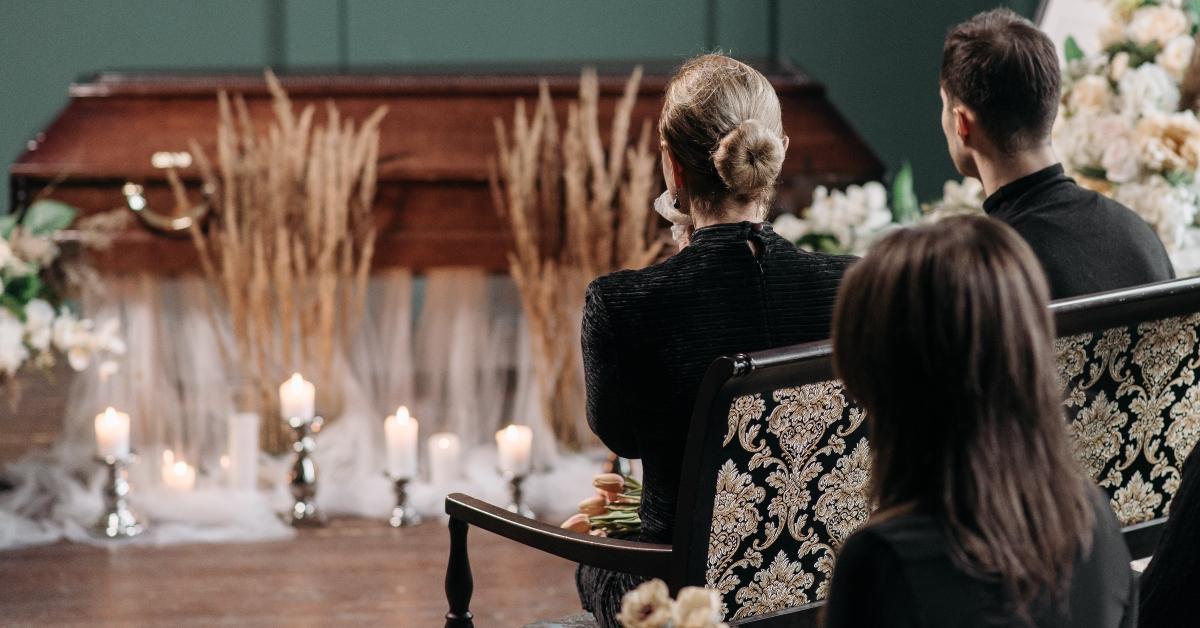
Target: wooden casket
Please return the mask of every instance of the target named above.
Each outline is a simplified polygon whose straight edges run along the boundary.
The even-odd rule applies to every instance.
[[[394,72],[326,75],[303,73],[282,75],[281,81],[297,106],[334,99],[343,114],[362,120],[382,103],[390,109],[382,125],[376,217],[380,232],[376,263],[420,269],[436,266],[470,266],[505,271],[509,233],[493,208],[488,186],[488,160],[496,151],[494,118],[511,119],[516,99],[535,100],[540,79],[546,79],[561,106],[577,92],[579,66],[562,67],[466,69],[406,69]],[[36,135],[10,169],[12,209],[44,194],[78,207],[85,215],[127,205],[123,190],[131,182],[142,186],[148,207],[173,206],[163,167],[188,163],[189,140],[195,139],[209,155],[214,154],[218,89],[245,95],[253,118],[261,122],[271,116],[269,96],[262,76],[249,74],[138,74],[102,73],[71,85],[69,102],[47,128]],[[816,185],[839,185],[879,178],[884,170],[880,161],[826,98],[823,86],[792,67],[762,66],[782,99],[784,126],[791,140],[776,206],[793,211],[804,207]],[[151,272],[169,274],[198,271],[197,257],[188,238],[168,238],[136,221],[111,250],[98,255],[97,266],[105,273]],[[635,125],[643,119],[656,120],[673,64],[648,62],[634,114]],[[619,95],[633,64],[599,64],[602,125]],[[200,198],[197,167],[193,165],[178,170],[194,199]]]

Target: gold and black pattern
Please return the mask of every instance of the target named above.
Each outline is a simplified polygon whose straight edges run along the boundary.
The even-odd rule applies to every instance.
[[[731,403],[722,454],[726,458],[718,473],[706,573],[706,585],[720,592],[728,619],[740,619],[825,599],[838,546],[870,515],[869,484],[870,453],[863,411],[848,402],[840,383],[835,380],[738,397]],[[1179,482],[1181,464],[1200,438],[1200,386],[1194,373],[1200,365],[1200,313],[1057,339],[1058,371],[1074,453],[1081,466],[1111,497],[1113,509],[1123,526],[1165,516]]]
[[[749,617],[825,598],[837,546],[869,515],[867,485],[870,458],[863,413],[846,401],[840,382],[830,381],[772,391],[769,400],[758,394],[736,398],[730,408],[728,429],[722,445],[728,456],[718,474],[706,574],[707,585],[721,593],[729,619]]]
[[[1196,368],[1200,366],[1199,315],[1195,314],[1110,329],[1098,334],[1087,333],[1059,339],[1056,343],[1060,381],[1065,385],[1065,401],[1074,452],[1083,469],[1111,496],[1112,505],[1122,525],[1130,525],[1166,516],[1180,478],[1180,465],[1200,437],[1200,385],[1196,380]]]

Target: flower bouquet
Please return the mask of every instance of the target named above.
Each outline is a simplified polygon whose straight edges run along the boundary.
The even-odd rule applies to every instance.
[[[76,210],[56,201],[38,200],[23,212],[0,216],[0,385],[9,383],[23,365],[29,361],[42,368],[54,366],[56,351],[65,354],[71,367],[78,371],[86,369],[96,355],[105,358],[100,369],[102,376],[115,372],[116,364],[107,356],[124,354],[125,346],[118,334],[118,323],[114,318],[98,326],[90,320],[78,318],[66,304],[63,293],[69,285],[79,283],[81,272],[64,263],[60,243],[72,239],[63,234],[75,219]],[[73,240],[99,246],[107,239],[99,228],[75,232]]]
[[[624,628],[727,628],[727,624],[723,623],[720,597],[716,591],[699,587],[683,587],[675,601],[671,599],[667,586],[662,580],[654,579],[642,584],[623,597],[621,610],[617,618]]]
[[[637,534],[641,528],[641,521],[638,512],[641,503],[642,489],[641,483],[631,476],[624,476],[613,473],[604,473],[595,476],[592,482],[598,493],[580,502],[579,512],[565,521],[561,527],[574,531],[599,536],[613,536],[626,538]]]
[[[1100,34],[1101,50],[1088,54],[1070,37],[1064,47],[1066,60],[1060,109],[1053,134],[1055,148],[1069,173],[1081,184],[1105,194],[1134,210],[1155,229],[1183,275],[1200,268],[1180,258],[1180,252],[1200,245],[1195,226],[1200,199],[1196,176],[1200,163],[1200,122],[1193,111],[1196,105],[1195,88],[1188,88],[1200,9],[1200,3],[1175,0],[1110,0],[1111,20]]]

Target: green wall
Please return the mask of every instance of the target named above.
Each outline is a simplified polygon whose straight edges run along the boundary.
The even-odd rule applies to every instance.
[[[0,0],[0,157],[7,164],[64,103],[68,84],[79,75],[102,69],[130,69],[302,67],[362,67],[409,63],[679,59],[716,47],[744,57],[764,56],[768,49],[769,0],[217,0]],[[922,197],[938,193],[942,181],[953,174],[938,127],[937,73],[942,37],[950,24],[995,5],[997,0],[924,0],[917,2],[870,0],[779,0],[780,50],[828,86],[830,97],[893,170],[906,158],[913,161]],[[1010,0],[1007,4],[1029,16],[1037,0]],[[7,174],[0,183],[0,207],[8,206]]]

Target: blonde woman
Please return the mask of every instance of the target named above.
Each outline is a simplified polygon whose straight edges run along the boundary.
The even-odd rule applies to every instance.
[[[707,365],[720,356],[821,339],[829,336],[831,312],[840,278],[852,259],[803,252],[773,232],[765,220],[787,147],[777,95],[763,74],[736,60],[715,53],[687,61],[668,85],[659,126],[668,206],[691,224],[681,235],[681,251],[665,262],[642,270],[618,272],[595,280],[588,288],[583,325],[583,341],[589,424],[602,441],[621,457],[642,459],[644,474],[641,540],[670,544],[686,433],[700,382]],[[615,626],[622,595],[641,581],[629,575],[581,566],[576,577],[582,604],[604,626]]]

